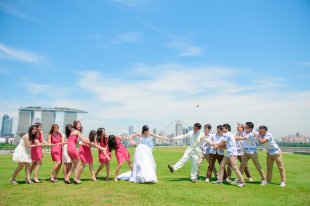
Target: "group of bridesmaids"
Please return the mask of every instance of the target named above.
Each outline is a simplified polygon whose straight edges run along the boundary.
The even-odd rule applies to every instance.
[[[11,184],[19,184],[15,179],[24,166],[25,168],[26,176],[25,180],[27,184],[40,183],[39,176],[38,176],[42,161],[43,155],[42,146],[51,146],[51,158],[55,163],[50,175],[49,182],[58,182],[57,177],[61,167],[62,163],[64,163],[63,169],[64,173],[64,184],[71,184],[70,178],[73,172],[74,174],[73,184],[81,184],[81,179],[80,178],[84,168],[88,163],[92,177],[90,178],[94,181],[97,181],[97,177],[100,171],[105,167],[107,172],[106,179],[109,179],[110,162],[112,157],[111,153],[114,149],[116,157],[118,163],[114,180],[117,181],[117,177],[123,163],[127,163],[131,171],[132,169],[132,164],[130,160],[130,155],[128,151],[121,142],[121,140],[128,139],[132,140],[132,137],[128,137],[111,135],[107,135],[104,128],[98,128],[97,131],[93,130],[90,131],[88,138],[82,137],[82,126],[80,121],[74,121],[73,124],[67,124],[65,128],[65,135],[62,135],[59,131],[59,127],[57,124],[53,124],[50,130],[47,142],[44,140],[42,130],[42,124],[38,123],[29,127],[28,133],[25,134],[14,151],[13,156],[13,161],[17,162],[18,166],[13,173],[11,180],[10,179]],[[99,155],[99,159],[100,165],[95,173],[91,148],[97,148]],[[31,179],[31,173],[34,171],[33,179]],[[81,140],[81,144],[76,144],[80,141]],[[79,145],[79,150],[76,146]]]

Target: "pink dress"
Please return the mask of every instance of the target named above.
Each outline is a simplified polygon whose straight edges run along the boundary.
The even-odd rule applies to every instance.
[[[62,160],[62,146],[60,145],[56,146],[52,146],[51,148],[51,152],[52,160],[57,162],[61,162]],[[62,142],[62,137],[60,133],[57,133],[57,136],[54,136],[53,132],[51,135],[51,143],[53,144],[57,144]]]
[[[130,160],[130,155],[128,151],[123,145],[119,139],[116,139],[117,148],[115,152],[118,163],[118,164],[122,164],[125,160],[126,161]]]
[[[108,162],[109,161],[105,154],[100,150],[98,150],[99,154],[99,162],[102,164],[104,164]],[[106,137],[104,140],[100,139],[100,146],[106,148],[108,144],[108,141]],[[110,159],[110,161],[112,157],[111,152],[109,149],[109,147],[106,151],[106,152]]]
[[[79,159],[79,154],[77,150],[76,145],[78,138],[78,136],[71,133],[68,138],[67,148],[67,152],[71,160],[79,160],[80,158]]]
[[[35,147],[31,147],[31,155],[32,161],[41,161],[43,157],[42,148],[42,146],[39,146]],[[40,143],[43,142],[43,134],[41,133],[40,132],[39,136],[36,137],[36,141],[37,139]],[[31,142],[34,143],[34,142],[35,141]]]
[[[82,162],[82,163],[87,164],[93,163],[93,159],[91,151],[91,147],[88,146],[83,144],[83,145],[80,146],[79,152],[80,158]]]

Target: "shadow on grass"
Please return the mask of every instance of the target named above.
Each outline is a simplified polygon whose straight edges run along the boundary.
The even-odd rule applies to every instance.
[[[97,180],[104,181],[108,181],[113,180],[114,182],[114,178],[108,178],[108,179],[105,177],[97,177]]]
[[[183,181],[187,181],[191,182],[190,178],[170,178],[164,182],[170,182]]]
[[[15,181],[19,184],[26,184],[26,181]]]
[[[203,182],[206,178],[206,176],[200,176],[196,179],[199,180],[203,180]],[[211,176],[210,181],[210,182],[215,181],[218,179],[215,177],[212,178]]]

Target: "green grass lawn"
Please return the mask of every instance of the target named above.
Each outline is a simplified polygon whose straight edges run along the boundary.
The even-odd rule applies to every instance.
[[[87,167],[81,177],[83,182],[79,185],[66,185],[61,181],[55,183],[51,183],[46,180],[49,176],[53,163],[49,154],[44,155],[43,165],[40,172],[40,177],[43,181],[38,184],[26,185],[24,181],[25,176],[24,169],[17,178],[19,185],[10,185],[9,180],[16,165],[11,159],[11,155],[0,155],[0,205],[66,205],[66,206],[79,204],[84,205],[310,205],[310,156],[306,155],[286,154],[283,155],[285,167],[287,175],[287,187],[283,188],[279,186],[280,180],[279,173],[275,164],[272,185],[260,186],[259,175],[252,162],[249,162],[250,169],[253,177],[256,181],[252,183],[247,183],[246,187],[242,188],[227,184],[219,185],[208,184],[204,183],[204,175],[207,167],[207,163],[203,163],[200,181],[196,184],[189,182],[190,165],[190,161],[181,169],[172,174],[168,170],[167,163],[174,163],[179,160],[186,148],[154,148],[154,155],[157,165],[157,175],[159,180],[157,184],[140,184],[122,181],[116,182],[112,180],[106,182],[103,178],[106,172],[102,171],[98,182],[94,182],[90,180],[90,174]],[[265,152],[260,152],[259,156],[265,172],[266,171],[265,156]],[[114,177],[116,162],[114,155],[111,167],[111,178]],[[95,163],[95,169],[99,165],[97,159],[97,152],[93,152]],[[128,171],[128,167],[124,164],[121,172]],[[134,149],[129,149],[133,158]],[[62,171],[59,179],[63,177]]]

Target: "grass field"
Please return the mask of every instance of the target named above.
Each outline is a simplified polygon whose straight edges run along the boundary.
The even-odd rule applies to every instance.
[[[157,184],[140,184],[122,181],[118,182],[104,180],[105,172],[101,172],[101,176],[98,182],[94,182],[90,180],[90,174],[87,167],[81,177],[83,181],[81,185],[66,185],[61,181],[55,183],[51,183],[46,180],[48,177],[53,165],[49,154],[44,155],[43,165],[40,172],[40,177],[43,181],[38,184],[26,185],[24,181],[25,174],[23,170],[17,178],[19,185],[10,185],[9,180],[11,175],[17,164],[11,161],[11,155],[0,155],[0,206],[11,205],[74,205],[78,204],[83,205],[300,205],[310,205],[310,156],[306,155],[283,154],[284,162],[287,175],[287,187],[283,188],[279,187],[280,180],[278,171],[276,165],[274,165],[273,179],[272,184],[265,186],[260,185],[258,172],[256,171],[251,161],[249,164],[252,175],[256,181],[249,183],[243,188],[239,188],[235,186],[227,184],[219,185],[208,184],[204,183],[204,177],[201,176],[199,182],[195,184],[190,182],[188,178],[190,171],[190,162],[185,165],[182,169],[172,174],[167,170],[167,163],[175,163],[183,154],[186,148],[173,148],[165,147],[154,149],[154,155],[157,165],[157,174],[159,181]],[[259,157],[265,171],[266,171],[265,156],[265,152],[260,152]],[[111,167],[111,178],[114,177],[116,162],[114,155]],[[96,168],[98,167],[97,156],[97,152],[93,152]],[[207,163],[204,163],[202,167],[202,176],[206,172]],[[129,169],[124,165],[120,172],[124,172]],[[133,158],[134,149],[129,149]],[[62,180],[62,171],[60,177]]]

